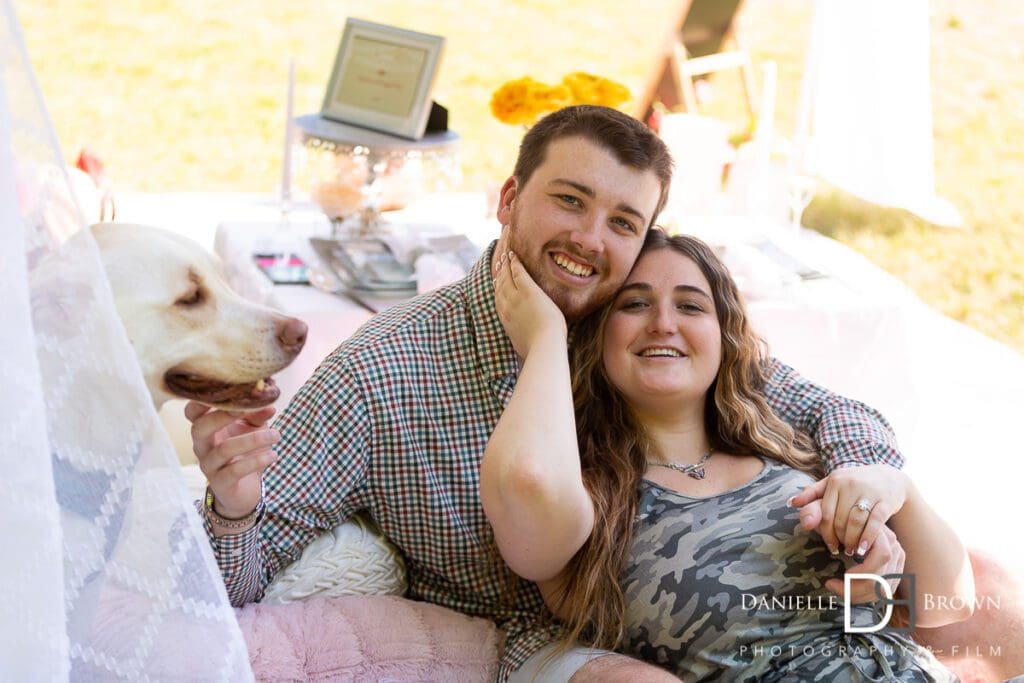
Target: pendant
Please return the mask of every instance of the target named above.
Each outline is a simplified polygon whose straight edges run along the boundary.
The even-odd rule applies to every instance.
[[[705,464],[712,455],[713,450],[709,450],[706,454],[695,463],[688,465],[684,465],[668,462],[666,463],[647,460],[648,466],[656,466],[665,467],[687,475],[698,480],[703,480],[706,475]]]

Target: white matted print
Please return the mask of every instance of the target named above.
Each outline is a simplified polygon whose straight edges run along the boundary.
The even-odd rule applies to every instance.
[[[431,93],[445,41],[443,37],[350,18],[346,24],[321,110],[323,117],[412,139],[422,138],[431,108]]]

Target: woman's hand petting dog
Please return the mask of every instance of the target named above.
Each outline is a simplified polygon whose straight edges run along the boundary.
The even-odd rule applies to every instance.
[[[228,518],[243,518],[257,507],[262,492],[261,479],[263,471],[276,461],[277,457],[271,447],[280,439],[280,432],[266,426],[275,411],[272,405],[255,411],[237,412],[218,410],[191,400],[185,407],[185,416],[192,424],[191,432],[194,450],[201,470],[206,477],[215,500],[214,504],[216,513]]]

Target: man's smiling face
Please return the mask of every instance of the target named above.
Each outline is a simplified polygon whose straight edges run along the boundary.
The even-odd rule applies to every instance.
[[[503,186],[498,219],[509,226],[508,245],[517,255],[531,276],[559,307],[570,322],[578,320],[611,299],[633,266],[659,201],[661,185],[653,169],[644,171],[623,164],[606,148],[583,137],[573,136],[553,140],[548,145],[543,159],[524,185],[511,177]]]

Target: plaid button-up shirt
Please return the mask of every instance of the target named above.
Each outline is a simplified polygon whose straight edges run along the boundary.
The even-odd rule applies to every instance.
[[[275,573],[300,556],[301,550],[323,531],[335,527],[355,512],[366,511],[405,556],[410,597],[494,620],[507,634],[499,677],[501,681],[556,635],[536,586],[525,581],[513,592],[501,565],[479,495],[479,465],[488,439],[511,395],[519,369],[516,354],[497,317],[489,265],[493,244],[464,280],[379,314],[327,357],[277,421],[282,437],[275,449],[280,460],[264,474],[266,509],[262,522],[243,534],[211,539],[233,605],[259,600]],[[769,401],[782,417],[810,433],[832,467],[877,462],[903,466],[891,430],[880,415],[862,404],[839,397],[807,382],[779,362],[773,362]]]

